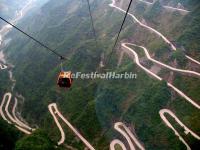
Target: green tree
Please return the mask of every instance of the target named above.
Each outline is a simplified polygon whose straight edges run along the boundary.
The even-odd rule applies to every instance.
[[[15,142],[19,139],[21,135],[20,134],[15,128],[14,126],[7,124],[8,123],[0,119],[0,149],[3,150],[13,150],[15,145]]]
[[[50,139],[46,133],[46,132],[40,129],[41,130],[36,130],[33,134],[26,136],[21,139],[17,141],[15,148],[15,150],[54,150],[55,148],[54,149],[54,144]]]
[[[160,0],[157,0],[153,5],[149,11],[148,10],[144,17],[148,19],[152,19],[153,21],[153,18],[157,16],[157,15],[161,13],[162,9],[162,6],[160,2],[158,1]]]
[[[179,66],[185,66],[187,62],[184,52],[180,50],[176,50],[178,51],[174,51],[171,58],[173,59],[171,60],[176,60]]]

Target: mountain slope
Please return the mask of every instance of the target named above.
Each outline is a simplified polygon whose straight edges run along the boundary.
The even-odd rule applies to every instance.
[[[46,130],[51,138],[55,143],[59,140],[60,134],[47,108],[48,104],[55,102],[63,114],[81,133],[96,149],[108,149],[111,140],[117,137],[126,143],[122,135],[116,132],[113,128],[114,123],[118,121],[124,122],[139,139],[144,145],[146,149],[185,149],[184,146],[174,134],[173,131],[164,124],[159,116],[159,110],[166,108],[171,110],[196,133],[200,135],[198,117],[200,117],[198,110],[168,87],[165,81],[160,82],[147,74],[132,61],[133,56],[127,55],[119,44],[106,69],[120,73],[132,72],[137,74],[137,79],[122,80],[112,79],[108,80],[98,79],[74,79],[72,89],[68,90],[58,88],[56,84],[57,76],[60,70],[60,59],[42,47],[15,30],[13,30],[5,37],[13,40],[4,48],[8,61],[14,64],[13,73],[17,82],[14,91],[22,94],[25,98],[24,103],[21,103],[22,110],[22,116],[30,123]],[[123,18],[124,14],[114,8],[109,7],[111,1],[103,0],[91,1],[91,8],[98,39],[98,46],[96,47],[93,35],[86,1],[70,0],[63,1],[51,0],[41,8],[29,15],[24,17],[17,25],[25,31],[30,34],[68,58],[69,60],[63,62],[65,70],[72,70],[72,72],[94,72],[98,70],[103,73],[106,71],[98,68],[101,61],[105,62],[111,49]],[[198,59],[199,45],[198,33],[199,27],[198,22],[199,14],[198,7],[193,4],[184,3],[192,12],[185,16],[173,12],[167,14],[165,9],[160,5],[164,2],[156,2],[153,6],[149,7],[135,0],[130,11],[135,14],[138,18],[148,25],[154,27],[165,35],[176,41],[176,45],[184,46],[188,55],[194,56]],[[188,61],[178,66],[172,61],[182,59],[182,54],[174,54],[166,43],[159,37],[134,22],[128,16],[123,31],[120,37],[120,41],[126,41],[133,42],[146,47],[150,50],[152,56],[161,61],[177,67],[181,66],[182,68],[191,69]],[[64,145],[68,145],[78,149],[85,149],[83,143],[75,137],[71,130],[62,124],[67,137]],[[179,85],[187,80],[189,90],[186,90],[186,94],[191,95],[198,98],[198,92],[191,93],[198,90],[198,86],[192,87],[200,79],[191,80],[182,78],[178,78],[179,73],[175,78],[174,82],[180,88],[184,88]],[[127,8],[128,1],[123,0],[116,4],[123,8]],[[164,69],[158,74],[164,78],[171,73]],[[4,84],[1,88],[8,91],[10,83],[4,83],[1,77],[0,82]],[[185,138],[190,144],[197,143],[194,138],[186,136]],[[141,63],[150,68],[155,64],[145,62],[145,57]],[[181,32],[173,32],[180,28]],[[175,6],[179,1],[174,1]],[[138,55],[140,49],[136,49]],[[179,125],[175,128],[180,130]],[[199,99],[195,99],[198,104]],[[192,20],[188,23],[187,19]],[[123,59],[119,61],[120,56]],[[180,20],[176,20],[180,16]],[[28,138],[25,138],[25,143]],[[4,79],[7,80],[5,75]],[[35,139],[29,138],[34,141]]]

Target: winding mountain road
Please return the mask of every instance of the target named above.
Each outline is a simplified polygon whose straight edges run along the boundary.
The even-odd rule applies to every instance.
[[[7,69],[7,66],[3,64],[0,64],[0,69],[3,70]]]
[[[186,54],[186,58],[187,58],[193,62],[199,65],[200,65],[200,62],[194,59],[187,55]]]
[[[200,137],[184,125],[171,111],[166,109],[163,109],[159,111],[160,116],[167,126],[171,128],[179,138],[181,142],[185,143],[184,144],[187,148],[188,150],[192,149],[189,146],[180,135],[173,127],[164,116],[164,113],[167,113],[171,115],[177,122],[177,123],[185,129],[185,133],[191,133],[193,137],[194,137],[199,140],[200,140]],[[131,45],[136,46],[142,48],[147,56],[147,58],[155,63],[159,64],[165,67],[170,68],[170,67],[165,65],[158,61],[154,60],[149,56],[148,57],[148,52],[146,48],[139,46],[136,45],[131,43],[122,43],[122,47],[126,49],[124,50],[128,50],[129,55],[131,52],[134,55],[136,64],[145,71],[152,76],[161,81],[162,79],[157,75],[152,72],[140,64],[138,55],[137,54],[133,49],[127,46],[127,45]],[[181,91],[171,84],[169,83],[166,84],[178,93],[178,94],[189,102],[194,106],[199,109],[200,109],[200,106],[195,102],[187,96]],[[117,144],[121,145],[122,144],[118,142],[120,141],[115,141],[115,144]],[[181,71],[183,70],[179,70],[177,71]],[[113,144],[112,147],[113,149]],[[185,72],[184,70],[183,72]]]
[[[54,119],[54,120],[56,123],[61,133],[61,138],[59,142],[58,143],[59,145],[63,143],[65,140],[65,134],[56,116],[57,116],[63,120],[64,122],[74,133],[85,145],[85,146],[91,150],[95,150],[95,148],[80,134],[71,124],[60,112],[57,108],[57,107],[56,103],[51,103],[53,104],[49,104],[48,107],[49,110]]]
[[[131,43],[126,43],[126,45],[131,45],[137,47],[138,47],[144,50],[146,57],[151,61],[155,63],[160,65],[161,66],[165,67],[173,71],[179,72],[182,73],[194,75],[200,77],[200,73],[194,71],[179,69],[175,68],[165,64],[152,58],[149,53],[147,49],[148,48],[142,47],[144,46],[139,46],[135,44]]]
[[[163,7],[170,10],[174,11],[178,11],[186,13],[189,13],[190,11],[184,9],[172,7],[170,6],[161,6]],[[139,0],[139,1],[144,3],[148,5],[152,5],[155,4],[144,0]]]
[[[5,64],[5,60],[4,55],[2,51],[0,51],[0,70],[4,70],[8,68]],[[1,47],[1,43],[0,41],[0,45]],[[0,36],[1,38],[1,34]]]
[[[5,102],[7,97],[11,98],[10,97],[10,93],[5,93],[7,94],[4,94],[0,107],[0,113],[2,118],[10,124],[12,123],[8,120],[7,119],[4,114],[3,111],[3,106]]]
[[[128,45],[131,43],[122,43],[122,48],[126,48],[124,49],[125,51],[126,52],[133,55],[135,59],[134,59],[137,65],[141,68],[146,72],[155,78],[161,81],[162,79],[163,81],[163,79],[154,73],[152,72],[148,69],[140,64],[139,58],[137,53],[131,48],[126,45]],[[180,90],[171,84],[172,83],[167,82],[167,85],[175,91],[182,97],[185,99],[195,107],[199,109],[200,109],[200,106],[193,100],[186,95]]]
[[[161,81],[163,79],[157,75],[156,74],[152,72],[148,69],[140,64],[138,55],[137,54],[134,50],[127,46],[127,45],[131,43],[122,43],[122,47],[126,49],[130,52],[132,53],[135,58],[135,61],[137,65],[149,74],[157,79]],[[138,20],[133,14],[129,13],[128,13],[134,20],[135,21],[140,25],[154,32],[162,38],[163,38],[164,41],[171,45],[171,48],[174,50],[176,50],[176,47],[164,36],[159,32],[156,30],[146,25],[145,25]],[[181,91],[171,84],[169,83],[166,84],[178,93],[178,94],[189,102],[194,106],[199,109],[200,109],[200,106],[194,101],[186,95]],[[115,0],[112,0],[112,2],[109,6],[117,9],[125,13],[126,13],[126,11],[116,6],[116,4]],[[159,62],[159,64],[164,66],[170,68],[170,66],[166,66],[163,63]],[[155,61],[154,59],[154,61],[158,63],[158,61]],[[171,69],[173,69],[172,67]],[[181,71],[180,69],[179,71]]]
[[[155,33],[160,37],[168,44],[170,45],[173,50],[176,50],[176,48],[164,35],[151,27],[148,26],[139,21],[133,14],[129,13],[127,14],[132,17],[134,22],[138,23],[139,25]],[[121,8],[116,6],[116,4],[115,0],[112,0],[112,3],[108,5],[111,6],[109,7],[115,8],[119,10],[124,13],[126,13],[126,11]]]
[[[128,53],[134,56],[134,59],[137,65],[150,75],[157,79],[161,81],[163,79],[145,67],[140,64],[138,55],[137,54],[134,50],[127,46],[128,45],[133,45],[142,48],[145,52],[146,55],[149,60],[155,63],[172,70],[177,72],[193,74],[194,75],[199,76],[199,73],[193,71],[174,68],[170,66],[156,60],[150,57],[150,56],[147,49],[144,47],[140,46],[130,43],[122,43],[121,46],[125,49],[126,53],[128,49]],[[137,23],[141,26],[155,33],[165,41],[172,49],[172,50],[176,51],[176,47],[161,33],[154,29],[139,21],[133,14],[129,13],[128,13],[133,19],[133,21]],[[167,85],[177,92],[179,95],[185,99],[195,107],[199,109],[200,109],[200,106],[194,101],[186,95],[181,91],[171,84],[169,83],[167,83]],[[120,140],[116,139],[111,142],[110,147],[111,150],[115,150],[115,146],[116,144],[120,145],[123,150],[125,150],[126,149],[124,145]],[[129,144],[130,148],[134,150],[136,148],[131,145],[130,142],[130,138],[128,138],[126,134],[118,128],[114,128],[119,132],[124,136],[125,136]],[[117,9],[123,12],[124,13],[126,13],[126,11],[116,6],[116,4],[115,0],[112,0],[112,2],[109,6]],[[200,65],[200,62],[186,55],[187,58],[193,62],[199,65]],[[163,118],[162,112],[164,112],[164,110],[162,111],[161,109],[160,114],[161,117],[167,125],[169,125],[164,117]],[[193,136],[197,137],[197,135],[187,128],[185,132],[189,132],[193,134]],[[183,140],[179,138],[185,144],[187,148],[189,148],[188,144]],[[178,124],[182,126],[181,122],[177,121]],[[164,7],[172,9],[172,8],[168,6],[164,6]],[[186,11],[184,10],[176,9],[180,11]],[[174,115],[173,117],[177,119],[178,118]],[[175,132],[176,136],[177,135],[176,133],[178,132]]]
[[[179,138],[179,139],[187,148],[188,150],[192,149],[189,146],[176,130],[173,127],[165,117],[164,114],[167,113],[171,115],[176,121],[179,125],[185,129],[185,132],[186,134],[191,133],[192,136],[199,140],[200,140],[200,137],[184,125],[171,111],[166,109],[163,109],[159,111],[160,116],[167,126],[171,128]],[[133,49],[127,46],[128,45],[132,45],[136,46],[135,44],[127,43],[122,43],[122,47],[126,49],[124,50],[128,50],[129,55],[131,52],[134,55],[136,64],[145,71],[152,76],[161,81],[162,79],[157,75],[152,72],[140,64],[138,55],[137,54]],[[190,98],[187,96],[181,91],[171,84],[169,83],[166,84],[178,93],[178,94],[189,102],[194,106],[199,109],[200,109],[200,106]],[[119,144],[120,145],[122,143],[118,143],[118,141],[115,141],[115,144]],[[154,60],[153,62],[155,63],[159,63],[158,62]],[[152,61],[149,56],[148,59]],[[147,48],[145,53],[147,54]],[[140,47],[144,49],[146,48],[142,47]],[[163,65],[163,66],[167,67],[164,65]],[[159,64],[161,63],[160,61]],[[111,146],[113,147],[113,145]],[[115,149],[111,149],[113,150]]]
[[[12,94],[10,93],[5,93],[2,100],[0,107],[0,114],[4,120],[8,122],[10,124],[14,124],[15,127],[19,130],[25,133],[26,134],[32,134],[30,133],[36,129],[30,127],[26,124],[19,120],[16,115],[16,109],[18,101],[16,97],[15,100],[15,102],[13,107],[12,110],[12,114],[10,114],[9,109],[10,102],[12,97]],[[16,24],[24,15],[29,9],[34,1],[35,0],[29,0],[23,8],[16,14],[16,18],[12,20],[11,21],[12,24]],[[12,28],[13,27],[7,24],[3,26],[0,31],[0,46],[1,46],[3,39],[3,38]],[[9,68],[5,65],[6,63],[6,59],[5,61],[4,55],[2,51],[0,51],[0,61],[4,63],[5,64],[0,63],[0,69],[3,70]],[[16,82],[13,77],[12,72],[11,70],[8,70],[10,79],[13,83],[12,87],[11,88],[13,92],[13,90]],[[6,116],[5,116],[3,111],[3,107],[6,101],[7,101],[5,108],[5,110]],[[8,119],[6,117],[7,115]]]
[[[136,150],[137,148],[141,150],[145,150],[144,146],[140,143],[140,142],[133,134],[130,130],[124,123],[120,122],[116,122],[114,126],[115,130],[117,130],[127,141],[131,150]],[[126,150],[126,148],[124,144],[119,140],[118,139],[114,139],[110,144],[110,150],[115,150],[115,147],[117,143],[123,150]]]
[[[64,131],[59,122],[55,114],[55,111],[53,109],[55,106],[55,104],[50,104],[49,103],[48,108],[51,114],[52,115],[55,122],[57,126],[58,127],[61,134],[61,137],[59,141],[58,140],[58,145],[60,145],[64,143],[65,139],[65,135]]]
[[[3,119],[9,123],[10,124],[14,124],[17,129],[18,127],[18,129],[26,134],[31,134],[32,131],[35,130],[24,123],[17,118],[15,112],[16,114],[15,110],[17,105],[17,99],[15,99],[15,103],[12,110],[13,117],[9,112],[9,107],[12,96],[12,94],[10,93],[6,93],[5,95],[4,93],[3,99],[0,106],[0,113]],[[3,107],[6,101],[7,101],[5,108],[6,116],[8,116],[9,119],[6,118],[3,111]]]
[[[200,136],[199,136],[191,130],[179,120],[176,116],[171,110],[167,109],[163,109],[159,111],[159,114],[161,118],[167,126],[173,130],[176,136],[178,136],[180,141],[187,147],[187,150],[191,150],[190,146],[187,143],[184,139],[178,132],[171,124],[165,116],[165,114],[168,114],[175,119],[176,122],[185,130],[184,133],[186,134],[190,133],[192,136],[198,140],[200,140]]]
[[[18,119],[16,115],[16,109],[18,102],[17,98],[15,98],[15,102],[12,110],[12,114],[14,118],[14,119],[17,123],[18,125],[22,127],[31,131],[34,131],[36,129],[32,128],[23,122]]]
[[[114,146],[119,145],[122,149],[123,150],[127,150],[123,142],[117,139],[114,139],[110,144],[110,150],[116,150],[116,147]]]
[[[174,44],[169,41],[171,40],[169,40],[161,33],[153,28],[149,26],[144,24],[137,19],[133,14],[129,13],[127,14],[130,15],[133,19],[133,21],[137,23],[141,26],[147,29],[152,32],[153,32],[160,37],[169,45],[170,45],[171,49],[175,51],[177,50],[177,49]],[[112,3],[108,5],[111,6],[109,7],[115,8],[119,10],[124,13],[126,13],[126,11],[121,8],[116,6],[116,4],[115,0],[112,0]],[[187,58],[193,62],[200,65],[200,62],[194,59],[187,55],[186,54],[186,58]]]
[[[53,117],[56,124],[60,131],[61,135],[61,137],[59,141],[58,140],[58,145],[60,145],[64,143],[65,139],[65,134],[63,129],[61,125],[58,120],[58,117],[64,121],[67,125],[74,133],[85,145],[85,146],[91,150],[95,150],[95,148],[79,133],[71,124],[60,112],[57,107],[56,103],[53,103],[48,105],[48,108],[50,112]],[[146,150],[145,149],[142,144],[141,145],[137,138],[133,135],[129,128],[123,123],[122,122],[118,122],[116,123],[115,123],[114,127],[117,131],[123,135],[128,142],[131,149],[131,150],[135,150],[136,145],[139,149],[144,150]],[[115,147],[117,143],[123,150],[126,150],[126,148],[124,144],[120,140],[116,139],[114,139],[110,144],[110,150],[115,150]],[[135,147],[134,145],[135,142]]]

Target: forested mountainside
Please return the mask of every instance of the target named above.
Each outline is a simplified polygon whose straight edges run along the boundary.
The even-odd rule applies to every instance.
[[[63,63],[64,69],[74,72],[102,72],[111,71],[119,73],[132,72],[137,74],[137,79],[74,79],[72,88],[68,90],[58,88],[56,84],[57,76],[60,70],[60,59],[13,28],[3,39],[4,44],[0,45],[0,50],[4,52],[8,68],[0,71],[0,96],[3,100],[5,92],[11,92],[13,96],[11,104],[14,105],[14,97],[18,97],[18,115],[25,120],[32,128],[36,128],[31,135],[23,135],[12,126],[0,119],[1,134],[6,137],[5,141],[0,140],[0,148],[5,149],[7,143],[11,143],[9,149],[25,150],[30,149],[46,150],[55,149],[55,145],[60,149],[85,149],[85,145],[72,131],[65,123],[61,123],[66,137],[64,143],[58,146],[57,143],[60,139],[60,132],[48,108],[49,104],[56,103],[61,113],[84,137],[95,149],[108,150],[113,139],[120,139],[128,149],[130,144],[116,128],[115,123],[122,122],[133,134],[146,150],[187,149],[187,143],[191,149],[199,148],[200,122],[199,118],[200,90],[200,65],[187,57],[188,56],[200,62],[200,39],[199,35],[200,27],[200,2],[196,0],[163,0],[151,1],[133,0],[130,11],[133,16],[128,15],[116,48],[108,64],[106,63],[123,19],[124,13],[119,8],[126,10],[130,0],[91,0],[90,2],[97,38],[97,45],[96,47],[86,0],[50,0],[23,18],[15,25],[21,29],[58,52],[68,58]],[[171,128],[167,126],[162,116],[162,112],[178,133],[178,137]],[[10,73],[7,71],[12,71],[16,83],[12,92],[12,84],[9,78]],[[146,54],[145,47],[152,58],[167,65],[167,67],[149,59]],[[186,127],[183,128],[171,114],[170,110]],[[137,64],[135,52],[138,56],[139,62],[146,70]],[[4,10],[0,15],[9,18]],[[175,69],[190,70],[191,72],[178,71]],[[197,137],[192,134],[187,128],[195,133]],[[120,149],[119,142],[115,149]],[[105,65],[102,69],[100,63]],[[180,137],[184,138],[181,142]]]
[[[9,18],[14,16],[17,10],[21,10],[19,9],[23,7],[23,6],[28,0],[23,1],[25,0],[13,1],[12,3],[12,0],[1,0],[0,3],[0,14],[4,15],[5,18]]]

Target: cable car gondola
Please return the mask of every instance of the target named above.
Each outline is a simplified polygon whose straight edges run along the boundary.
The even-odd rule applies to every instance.
[[[57,82],[57,85],[62,88],[70,88],[72,84],[73,79],[72,78],[72,72],[70,71],[64,72],[66,71],[61,71],[59,74]]]

